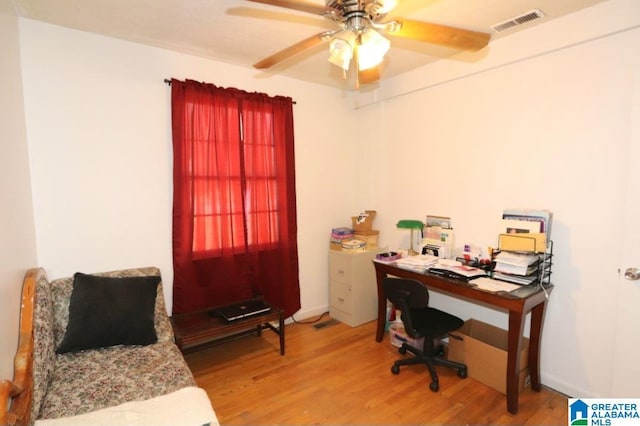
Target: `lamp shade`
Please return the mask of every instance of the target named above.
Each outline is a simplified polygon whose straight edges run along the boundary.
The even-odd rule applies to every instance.
[[[384,0],[380,2],[377,3],[381,3],[381,4],[380,8],[376,11],[378,12],[376,13],[385,14],[389,12],[394,9],[397,4],[397,0]]]
[[[397,228],[406,229],[423,229],[424,225],[424,223],[418,220],[401,220],[396,224]]]
[[[390,47],[390,42],[375,30],[369,27],[361,36],[360,40],[360,44],[358,48],[358,66],[360,71],[372,68],[380,64],[383,60]]]
[[[346,71],[349,69],[350,63],[353,56],[353,48],[356,42],[356,34],[349,30],[344,30],[334,37],[330,44],[330,51],[329,62],[340,67]]]

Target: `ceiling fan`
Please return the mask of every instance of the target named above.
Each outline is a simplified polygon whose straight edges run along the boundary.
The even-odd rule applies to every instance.
[[[399,37],[465,50],[480,50],[488,44],[491,34],[397,17],[389,20],[384,20],[400,0],[326,0],[324,7],[308,0],[247,0],[253,2],[276,6],[323,16],[337,23],[339,29],[320,32],[277,52],[253,65],[256,69],[266,69],[287,60],[293,56],[330,40],[329,61],[343,69],[345,78],[350,74],[354,76],[356,89],[362,84],[375,83],[380,77],[380,65],[390,47],[390,42],[384,35]]]

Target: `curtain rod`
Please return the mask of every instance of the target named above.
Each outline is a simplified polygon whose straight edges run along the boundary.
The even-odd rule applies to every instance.
[[[171,86],[171,79],[164,79],[164,81],[167,85]],[[297,102],[292,100],[292,102],[294,105],[298,103]]]

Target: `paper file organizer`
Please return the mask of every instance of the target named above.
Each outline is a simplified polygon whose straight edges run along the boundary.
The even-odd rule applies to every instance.
[[[547,241],[545,233],[527,233],[525,234],[500,234],[498,244],[499,249],[494,254],[494,256],[501,251],[536,252],[540,256],[536,282],[542,285],[543,287],[550,284],[553,252],[553,240]]]

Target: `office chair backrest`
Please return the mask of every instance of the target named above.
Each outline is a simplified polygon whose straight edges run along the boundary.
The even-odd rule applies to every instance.
[[[415,330],[412,319],[411,310],[420,309],[428,307],[429,295],[427,288],[417,280],[387,277],[383,281],[383,291],[387,299],[397,308],[401,310],[402,314],[402,318],[407,334],[412,337],[421,337],[421,334]]]

